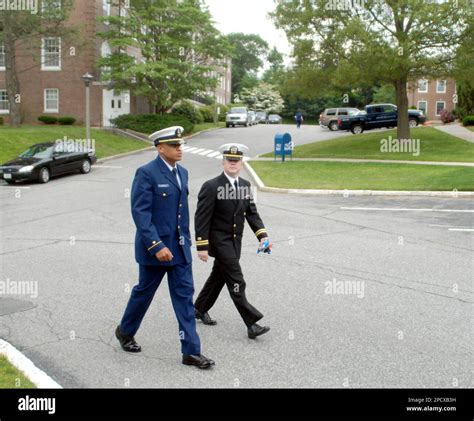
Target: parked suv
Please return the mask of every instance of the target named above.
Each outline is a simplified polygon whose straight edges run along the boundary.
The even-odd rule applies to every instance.
[[[332,108],[326,109],[321,113],[319,118],[320,120],[320,126],[329,128],[332,132],[338,130],[338,125],[337,121],[339,116],[349,116],[358,114],[361,111],[356,108],[345,107],[343,108]]]
[[[233,127],[237,125],[242,125],[246,127],[250,125],[251,122],[248,110],[246,107],[232,107],[226,116],[226,128]]]

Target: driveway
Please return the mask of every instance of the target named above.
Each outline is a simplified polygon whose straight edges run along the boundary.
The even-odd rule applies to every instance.
[[[211,313],[219,325],[211,327],[197,323],[204,353],[216,361],[216,368],[205,372],[181,365],[177,324],[164,281],[136,337],[144,352],[135,356],[122,352],[113,334],[137,277],[137,267],[133,256],[134,226],[131,218],[129,191],[136,168],[155,158],[155,151],[146,151],[94,166],[91,174],[62,177],[43,185],[0,186],[1,214],[1,281],[9,285],[29,285],[20,295],[0,295],[0,336],[17,347],[64,387],[174,387],[244,387],[296,388],[385,387],[473,387],[472,362],[473,258],[473,209],[471,200],[456,198],[291,196],[269,193],[258,193],[257,204],[275,247],[271,256],[256,255],[257,242],[247,226],[245,233],[241,261],[248,286],[248,299],[265,315],[263,322],[272,328],[268,334],[254,341],[247,339],[245,328],[225,289]],[[247,128],[225,129],[204,133],[189,140],[183,162],[190,172],[190,206],[193,213],[201,184],[221,171],[221,161],[211,154],[223,143],[238,141],[250,146],[252,156],[271,150],[274,133],[285,130],[293,134],[297,144],[341,135],[306,125],[299,131],[292,127],[261,126]],[[199,291],[210,271],[211,265],[194,260],[195,288]]]

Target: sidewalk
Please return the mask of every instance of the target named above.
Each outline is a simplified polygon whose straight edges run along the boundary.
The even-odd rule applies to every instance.
[[[420,161],[398,160],[387,160],[365,159],[336,158],[286,158],[286,162],[291,161],[309,161],[332,162],[339,162],[362,163],[387,163],[404,164],[425,165],[448,166],[457,166],[474,167],[474,163],[460,162],[450,162],[428,161]],[[251,161],[273,161],[275,158],[252,158]],[[281,159],[280,159],[275,160],[280,163]]]
[[[464,127],[460,124],[451,124],[447,125],[433,125],[432,127],[436,129],[446,133],[460,138],[469,142],[474,143],[474,132],[471,131]]]

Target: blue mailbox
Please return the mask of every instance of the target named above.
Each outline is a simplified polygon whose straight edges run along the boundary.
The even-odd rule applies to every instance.
[[[285,161],[285,156],[290,155],[292,159],[293,146],[291,136],[288,132],[283,134],[279,133],[275,135],[274,142],[274,160],[278,156],[282,156],[282,161]]]

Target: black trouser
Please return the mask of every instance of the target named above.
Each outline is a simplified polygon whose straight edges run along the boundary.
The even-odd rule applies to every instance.
[[[210,310],[215,303],[225,283],[232,299],[245,324],[249,327],[255,323],[264,316],[248,302],[245,293],[246,284],[244,280],[240,264],[238,259],[220,259],[216,258],[214,261],[213,269],[203,288],[195,302],[195,307],[199,312],[204,313]]]

